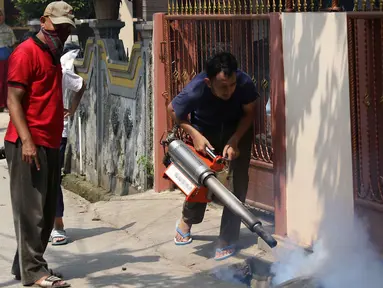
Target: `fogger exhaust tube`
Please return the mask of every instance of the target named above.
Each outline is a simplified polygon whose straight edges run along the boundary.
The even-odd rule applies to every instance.
[[[214,172],[182,141],[180,140],[175,140],[170,143],[168,148],[168,152],[176,166],[180,167],[195,183],[202,184],[207,176],[214,175]]]
[[[242,221],[250,231],[254,232],[260,236],[272,249],[277,245],[277,241],[273,238],[271,234],[264,230],[261,222],[244,206],[242,202],[225,187],[217,178],[213,176],[208,176],[205,180],[203,184],[220,200],[222,204],[232,211],[235,214],[242,219]]]
[[[168,152],[174,163],[184,171],[195,182],[208,188],[221,202],[225,206],[233,213],[241,218],[243,222],[249,230],[256,233],[273,249],[277,244],[277,241],[266,231],[264,229],[261,222],[244,206],[242,202],[225,187],[215,176],[214,172],[194,153],[188,147],[182,140],[173,140],[168,147]]]

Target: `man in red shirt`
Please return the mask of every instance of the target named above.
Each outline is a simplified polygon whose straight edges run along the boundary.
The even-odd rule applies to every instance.
[[[71,28],[75,26],[72,6],[63,1],[55,1],[48,5],[41,19],[41,29],[39,33],[25,41],[16,48],[9,60],[8,85],[8,106],[10,114],[10,121],[5,138],[6,156],[9,168],[11,197],[17,244],[17,249],[11,273],[26,286],[34,285],[38,287],[71,287],[67,283],[58,277],[50,270],[43,256],[46,249],[54,221],[60,173],[59,154],[60,141],[63,128],[64,113],[62,93],[62,69],[60,63],[60,59],[63,49],[63,44],[71,33]]]

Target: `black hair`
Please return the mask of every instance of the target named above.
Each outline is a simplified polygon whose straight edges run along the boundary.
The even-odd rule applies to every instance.
[[[66,44],[65,42],[64,48],[62,54],[63,55],[70,51],[80,49],[80,48],[81,47],[76,44],[71,42],[67,42]]]
[[[205,68],[206,66],[205,70],[209,79],[213,79],[218,73],[223,72],[226,76],[230,77],[232,74],[236,72],[238,68],[238,64],[236,59],[235,56],[228,52],[219,52],[211,57],[206,63]]]

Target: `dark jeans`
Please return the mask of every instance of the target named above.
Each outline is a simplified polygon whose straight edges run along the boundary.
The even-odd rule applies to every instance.
[[[243,202],[245,201],[248,188],[249,177],[248,172],[251,154],[252,136],[252,127],[243,137],[239,143],[240,156],[230,163],[229,172],[229,182],[230,190],[239,200]],[[235,215],[226,207],[224,207],[221,220],[220,239],[230,244],[234,244],[238,240],[240,232],[241,219]],[[193,203],[184,201],[184,204],[182,213],[184,222],[190,225],[201,223],[204,218],[206,207],[206,203]],[[225,129],[221,131],[209,133],[204,132],[204,135],[215,149],[217,154],[222,153],[223,150],[228,141],[236,129]]]
[[[52,149],[40,146],[36,147],[41,168],[38,172],[34,164],[33,166],[22,160],[22,145],[20,139],[15,143],[5,142],[5,147],[10,179],[10,185],[11,199],[17,245],[17,249],[12,268],[12,273],[16,276],[21,276],[22,283],[25,285],[32,284],[41,278],[50,274],[48,270],[48,266],[43,256],[45,252],[54,223],[60,172],[59,159],[59,149]]]
[[[64,214],[64,207],[63,194],[61,186],[61,182],[62,178],[60,174],[60,184],[58,188],[57,206],[56,209],[56,217],[58,218],[62,218]],[[60,170],[63,167],[65,158],[65,153],[67,142],[67,138],[63,138],[61,139],[60,148]]]

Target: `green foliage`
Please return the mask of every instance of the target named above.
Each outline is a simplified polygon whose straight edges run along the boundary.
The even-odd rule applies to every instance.
[[[54,0],[11,0],[14,5],[20,12],[20,20],[25,23],[29,20],[34,19],[38,19],[42,16],[46,6]],[[81,19],[94,18],[94,13],[93,4],[91,0],[67,0],[65,1],[73,7],[75,16],[77,19]]]
[[[153,164],[149,158],[145,156],[140,156],[138,160],[137,159],[137,163],[140,169],[145,169],[148,176],[153,176],[154,174],[154,168]]]

